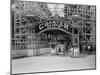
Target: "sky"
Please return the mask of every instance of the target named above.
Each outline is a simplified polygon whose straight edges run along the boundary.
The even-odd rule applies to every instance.
[[[47,4],[47,5],[53,16],[57,15],[61,17],[64,17],[64,11],[63,13],[64,7],[64,5],[62,4]]]

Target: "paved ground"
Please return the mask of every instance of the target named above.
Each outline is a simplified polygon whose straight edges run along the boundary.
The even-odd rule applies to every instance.
[[[53,71],[68,70],[74,70],[78,69],[76,70],[81,69],[91,69],[95,68],[95,55],[90,55],[86,57],[77,58],[73,58],[61,56],[52,56],[48,55],[46,56],[41,56],[29,57],[20,59],[16,59],[12,60],[12,72],[13,74],[18,73],[25,73],[34,72],[38,72]]]

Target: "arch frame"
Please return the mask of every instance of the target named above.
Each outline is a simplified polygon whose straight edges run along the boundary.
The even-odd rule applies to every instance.
[[[48,28],[43,30],[37,33],[40,34],[48,30],[59,30],[65,32],[67,34],[68,34],[72,35],[73,34],[61,28]]]
[[[68,34],[72,35],[73,33],[69,31],[64,29],[65,28],[53,27],[49,27],[51,28],[46,28],[42,30],[41,30],[38,32],[37,33],[39,34],[47,30],[51,30],[56,29],[64,32]],[[37,25],[36,23],[36,28],[39,27],[40,24],[50,21],[57,21],[62,22],[67,24],[72,28],[73,28],[72,24],[67,21],[56,19],[51,19],[53,20],[49,19],[51,20],[46,20],[38,23]],[[44,24],[44,26],[45,26],[45,25]]]

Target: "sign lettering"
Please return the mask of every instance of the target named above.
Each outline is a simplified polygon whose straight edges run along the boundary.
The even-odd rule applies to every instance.
[[[49,21],[43,22],[37,25],[36,26],[36,32],[39,32],[45,29],[54,28],[60,28],[70,32],[71,25],[70,25],[67,23],[62,21],[56,20],[51,20]]]

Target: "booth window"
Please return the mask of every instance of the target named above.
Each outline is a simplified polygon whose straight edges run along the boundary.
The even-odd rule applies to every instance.
[[[76,28],[74,28],[74,34],[78,34],[78,29]]]

